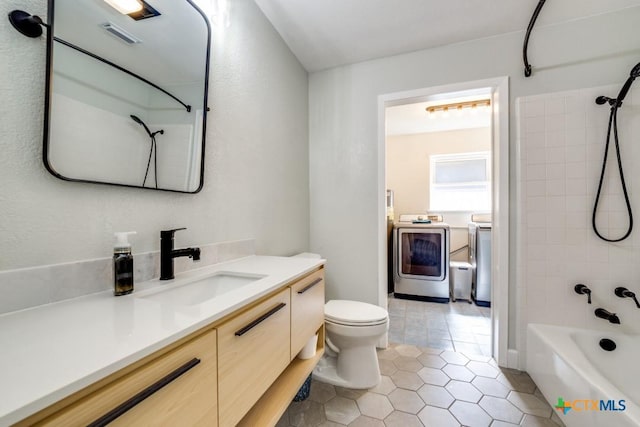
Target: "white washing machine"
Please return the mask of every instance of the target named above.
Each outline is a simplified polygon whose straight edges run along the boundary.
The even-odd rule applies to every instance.
[[[469,224],[469,264],[471,264],[473,270],[472,277],[472,288],[471,295],[476,304],[480,306],[491,307],[491,235],[492,229],[491,216],[486,214],[473,214],[472,220]]]
[[[405,214],[400,216],[399,221],[394,224],[394,295],[398,298],[421,300],[445,303],[449,302],[449,263],[450,229],[449,225],[443,222],[441,216],[432,216],[421,214]]]

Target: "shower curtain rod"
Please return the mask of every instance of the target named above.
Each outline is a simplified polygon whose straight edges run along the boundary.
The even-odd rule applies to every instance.
[[[538,4],[535,9],[528,26],[524,41],[523,50],[524,69],[524,73],[525,77],[530,77],[532,73],[532,68],[528,61],[527,52],[528,44],[531,32],[534,26],[540,12],[546,0],[539,0]]]
[[[146,79],[110,61],[84,49],[64,40],[54,36],[53,40],[71,48],[91,57],[115,68],[138,79],[147,84],[160,91],[167,95],[179,103],[185,108],[187,112],[191,112],[192,107],[186,104],[172,94]]]

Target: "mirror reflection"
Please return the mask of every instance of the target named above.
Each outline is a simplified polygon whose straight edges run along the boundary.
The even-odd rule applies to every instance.
[[[183,192],[198,192],[202,185],[210,29],[204,15],[189,0],[132,0],[142,9],[125,15],[111,5],[115,0],[50,0],[50,20],[53,30],[49,36],[48,127],[45,131],[45,164],[54,175],[67,180],[104,183]]]

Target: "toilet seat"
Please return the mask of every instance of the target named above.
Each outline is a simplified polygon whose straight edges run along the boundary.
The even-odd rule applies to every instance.
[[[330,300],[325,305],[325,320],[332,323],[340,325],[361,327],[364,326],[373,326],[383,324],[388,321],[388,315],[387,311],[380,307],[370,304],[358,301],[340,300]]]

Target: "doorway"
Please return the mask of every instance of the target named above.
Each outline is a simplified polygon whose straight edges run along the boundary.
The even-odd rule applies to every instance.
[[[508,100],[508,81],[506,77],[497,79],[442,86],[379,96],[379,191],[381,204],[380,215],[380,305],[388,307],[390,314],[389,341],[492,356],[503,366],[507,366],[508,310],[508,103],[499,99]],[[446,286],[462,284],[455,302],[426,302],[430,295],[401,295],[397,299],[390,292],[394,279],[388,280],[389,275],[399,278],[388,266],[399,254],[388,255],[387,243],[394,238],[389,236],[389,213],[396,222],[414,219],[412,215],[401,219],[402,214],[420,214],[435,220],[433,226],[446,225],[448,232],[448,253]],[[491,285],[484,302],[478,298],[477,292],[472,296],[466,288],[465,267],[470,255],[468,246],[472,213],[488,214],[492,226],[489,232],[493,243],[489,249]],[[390,197],[395,201],[390,213],[387,207]],[[449,271],[449,265],[461,267]],[[393,189],[393,185],[403,188],[399,191]],[[389,195],[387,189],[395,190]]]

